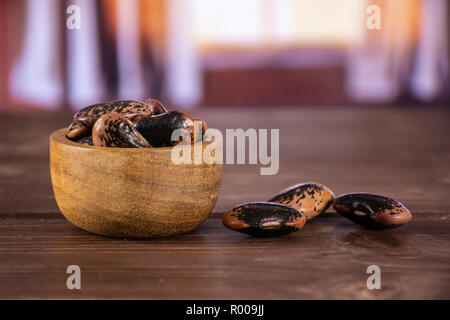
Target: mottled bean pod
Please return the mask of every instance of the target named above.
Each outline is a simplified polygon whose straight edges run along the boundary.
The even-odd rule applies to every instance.
[[[201,139],[202,133],[207,128],[205,122],[197,119],[192,118],[189,114],[177,111],[172,111],[167,113],[159,115],[145,117],[136,123],[135,127],[150,144],[154,147],[162,147],[173,146],[179,143],[181,140],[172,141],[172,135],[175,130],[180,129],[184,129],[188,131],[190,135],[192,143]]]
[[[151,107],[153,111],[153,115],[156,115],[166,113],[168,112],[161,102],[158,100],[153,98],[149,98],[144,101],[144,104]]]
[[[327,187],[318,183],[302,183],[290,187],[282,191],[276,196],[270,199],[269,202],[276,202],[293,208],[301,212],[305,216],[307,220],[310,220],[322,213],[332,204],[335,197],[334,193]]]
[[[335,201],[333,205],[335,210],[340,214],[356,223],[371,229],[384,229],[397,227],[409,222],[412,218],[410,211],[402,204],[394,199],[379,195],[367,193],[350,193],[339,196]]]
[[[287,206],[275,203],[263,202],[255,202],[240,205],[232,209],[224,214],[222,220],[224,226],[232,230],[242,232],[253,236],[262,237],[283,235],[300,230],[304,226],[306,219],[300,212]]]
[[[132,122],[126,118],[117,113],[110,113],[101,116],[95,123],[92,132],[92,141],[95,146],[108,147],[133,148],[143,148],[150,147],[150,144],[142,137],[140,133],[136,131]]]
[[[120,114],[133,122],[136,122],[143,117],[153,115],[162,110],[166,111],[160,103],[153,102],[152,107],[141,102],[132,100],[126,100],[124,101],[118,101],[106,103],[95,104],[82,109],[75,114],[73,121],[70,125],[66,135],[70,140],[77,140],[89,135],[95,122],[103,115],[114,112]]]

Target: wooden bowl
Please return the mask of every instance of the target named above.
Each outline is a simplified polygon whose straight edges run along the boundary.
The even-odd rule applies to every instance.
[[[222,164],[174,164],[171,159],[172,148],[109,148],[84,145],[68,140],[65,135],[67,129],[59,129],[50,135],[50,170],[55,198],[59,208],[65,217],[76,226],[93,233],[110,237],[129,238],[145,238],[162,237],[189,232],[197,227],[208,217],[214,206],[218,197],[221,182]],[[193,146],[183,146],[191,149],[194,158]],[[209,143],[203,143],[202,151]]]

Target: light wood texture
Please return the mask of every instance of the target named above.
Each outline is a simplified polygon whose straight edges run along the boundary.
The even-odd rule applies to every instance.
[[[190,164],[175,164],[171,158],[173,148],[112,148],[88,146],[68,140],[65,135],[67,128],[55,131],[50,138],[50,169],[55,198],[59,208],[66,218],[75,225],[85,230],[104,236],[124,238],[148,238],[168,236],[189,232],[199,226],[208,216],[216,203],[220,188],[222,169],[222,164],[207,164],[202,161],[202,153],[195,160],[194,145],[182,146],[183,152],[190,152]],[[206,148],[205,142],[199,150]]]
[[[268,109],[232,110],[194,110],[189,114],[204,119],[211,128],[280,128],[280,170],[276,176],[259,176],[259,165],[224,165],[222,187],[213,214],[193,232],[168,238],[144,241],[112,239],[94,235],[75,227],[62,216],[56,205],[50,181],[48,139],[51,132],[68,124],[74,114],[64,113],[0,114],[0,163],[0,298],[68,298],[231,299],[375,299],[450,298],[450,139],[450,110],[430,108],[350,108],[282,109],[274,107]],[[322,182],[338,195],[357,191],[383,194],[399,200],[410,209],[414,217],[410,224],[388,231],[366,230],[335,214],[332,209],[309,222],[297,233],[273,239],[258,239],[226,229],[221,223],[222,213],[241,203],[269,199],[287,186],[308,181]],[[82,272],[82,290],[66,289],[66,267],[72,264],[80,265]],[[381,290],[368,290],[366,269],[371,263],[381,267]]]

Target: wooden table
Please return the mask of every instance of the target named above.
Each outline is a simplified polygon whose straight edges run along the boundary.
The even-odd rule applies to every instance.
[[[450,112],[442,109],[387,108],[374,107],[350,109],[332,108],[300,109],[198,110],[191,113],[205,119],[212,128],[280,128],[280,170],[276,176],[260,176],[259,165],[225,165],[221,193],[215,209],[208,220],[192,233],[171,238],[143,241],[109,239],[82,231],[65,220],[56,206],[50,182],[48,158],[48,135],[54,130],[67,125],[71,117],[69,113],[43,113],[0,114],[0,298],[113,298],[186,299],[281,299],[450,298]],[[414,222],[400,228],[387,231],[371,231],[363,229],[330,211],[308,224],[300,232],[279,238],[259,239],[225,229],[221,223],[221,213],[242,202],[265,200],[289,185],[307,181],[316,181],[326,184],[338,194],[355,191],[375,192],[396,198],[408,206],[414,215]],[[66,289],[66,268],[70,265],[80,265],[82,290]],[[366,268],[373,263],[381,268],[381,290],[368,290]]]

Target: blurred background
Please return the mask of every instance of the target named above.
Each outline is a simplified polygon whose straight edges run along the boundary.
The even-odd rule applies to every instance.
[[[179,108],[234,106],[302,106],[383,104],[394,105],[448,105],[450,100],[449,61],[449,3],[445,0],[396,0],[376,1],[354,0],[187,0],[0,0],[0,109],[77,109],[93,103],[119,99],[142,99],[154,97]],[[370,15],[366,10],[373,3],[381,8],[381,29],[369,30],[365,24]],[[72,14],[66,10],[72,4],[80,7],[80,29],[70,29],[65,25]]]

